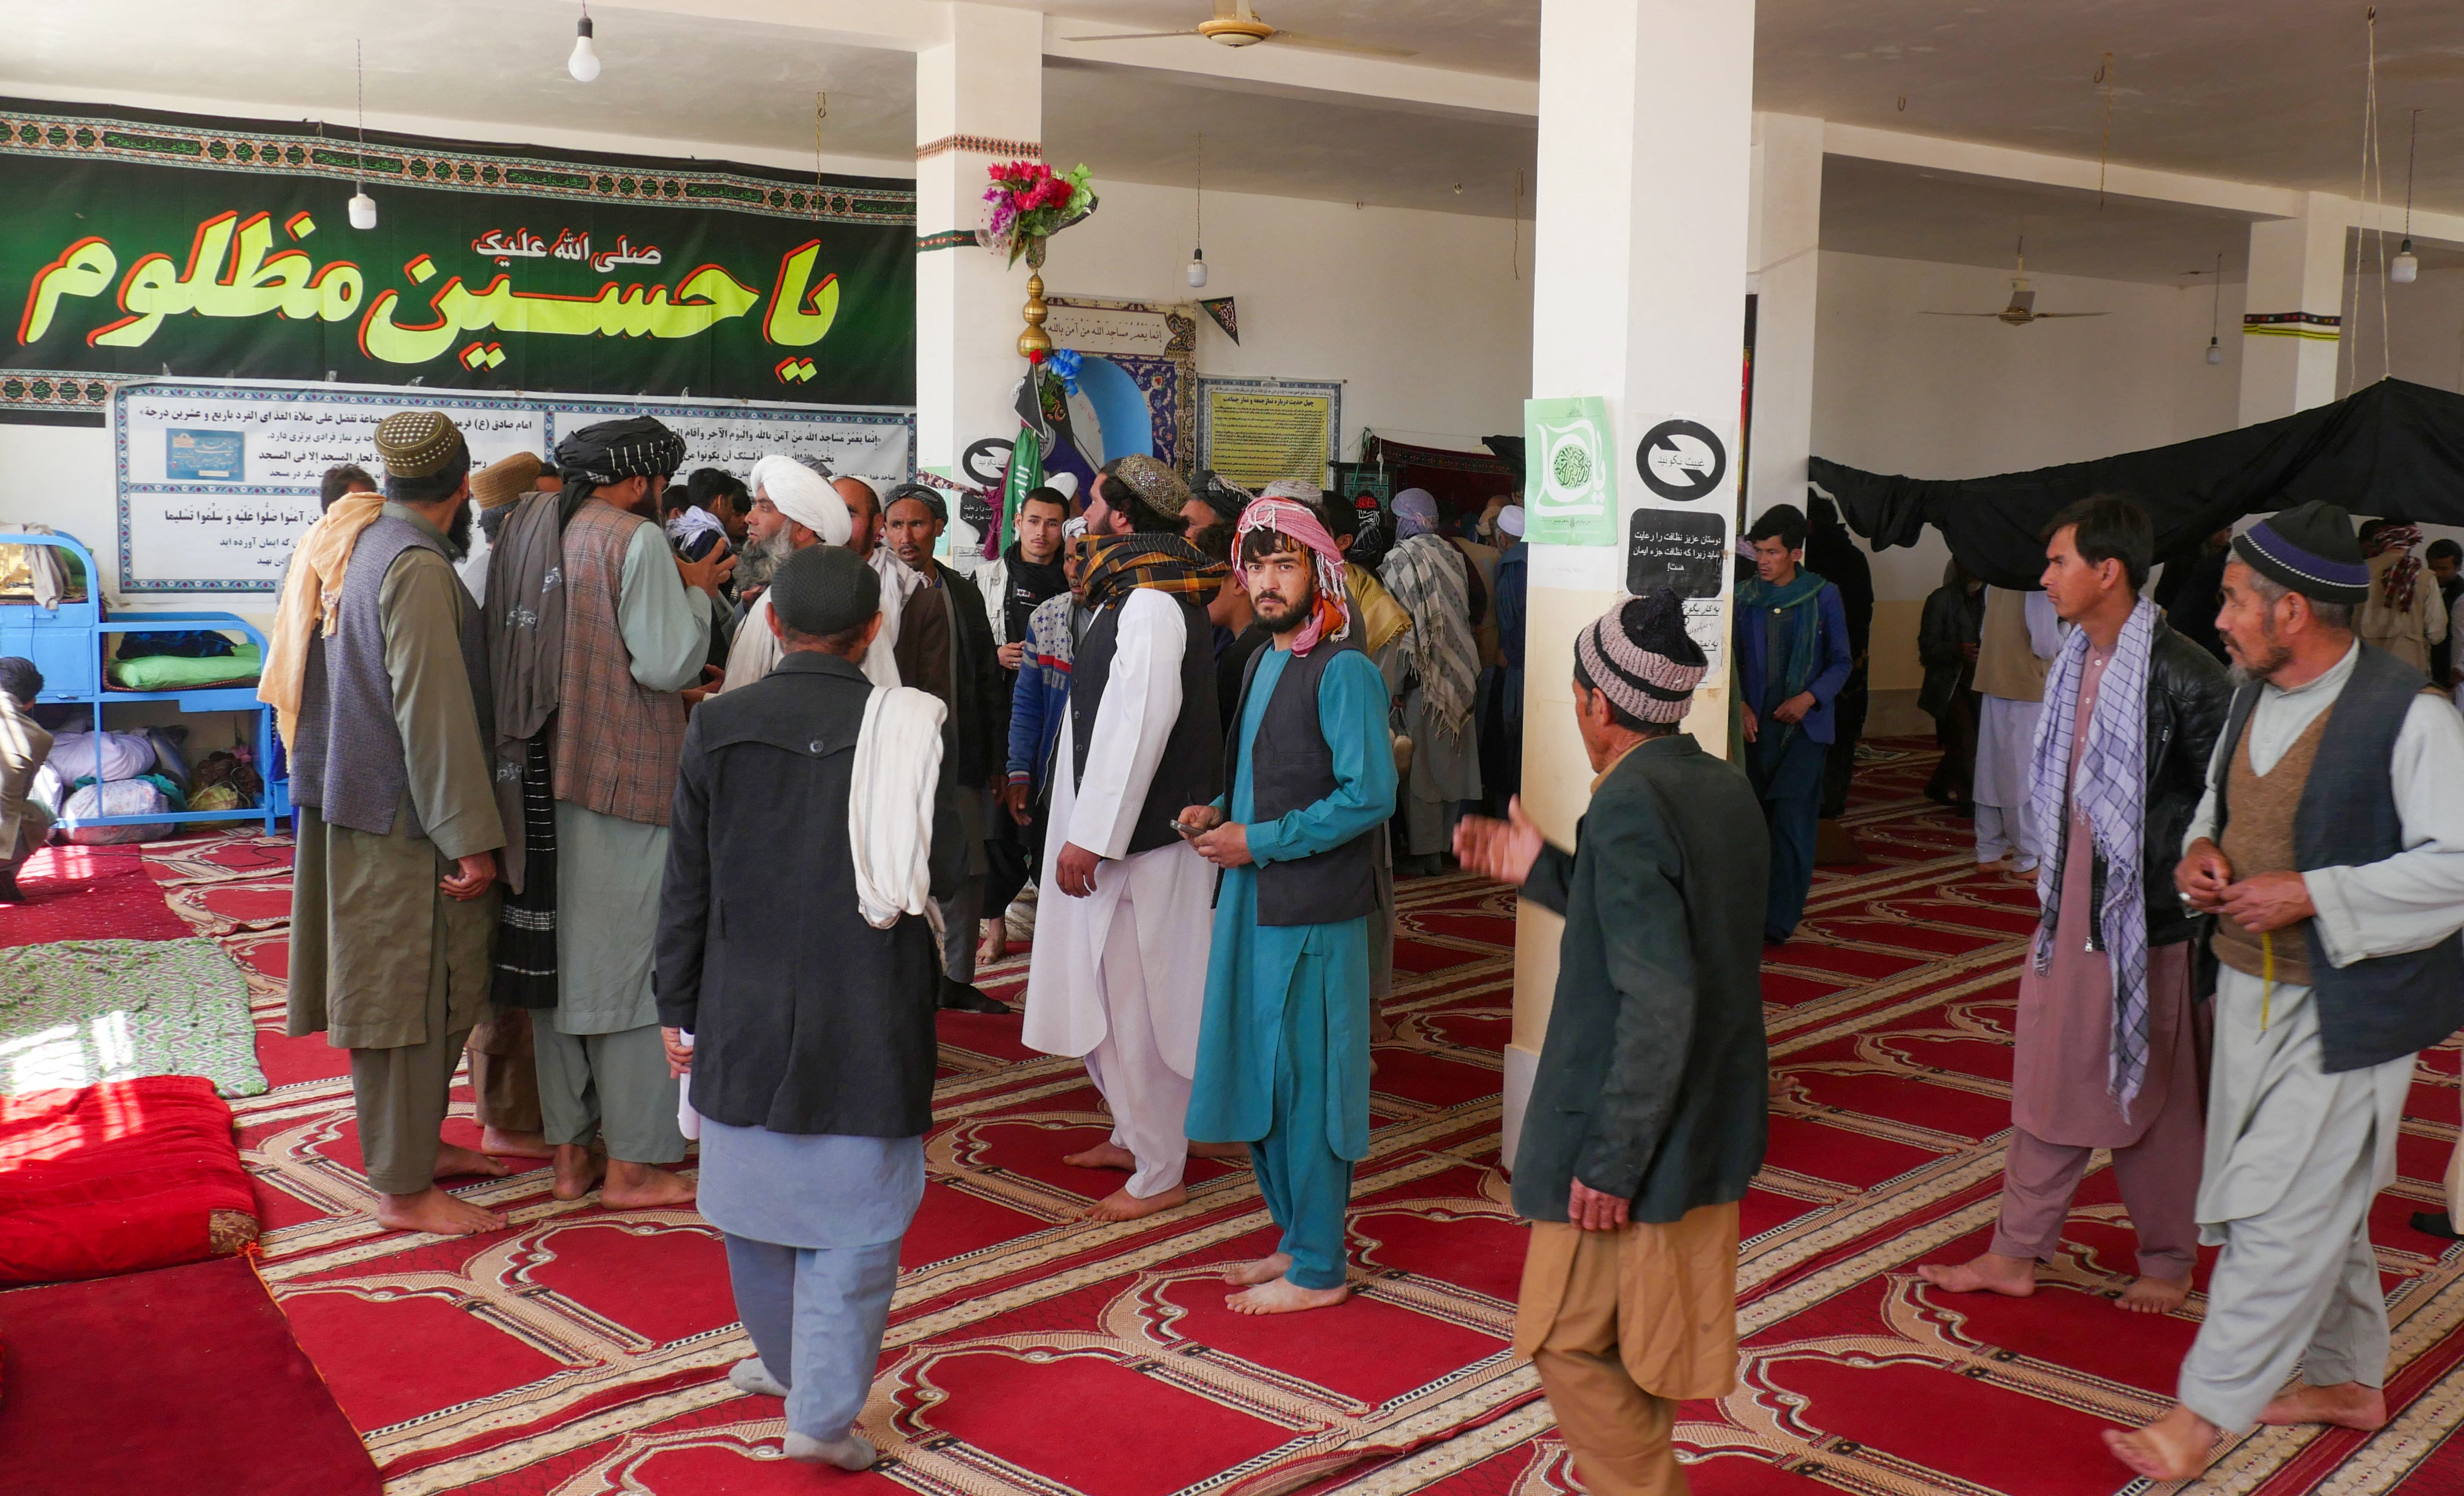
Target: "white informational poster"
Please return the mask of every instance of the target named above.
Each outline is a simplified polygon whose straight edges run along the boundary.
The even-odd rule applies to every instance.
[[[689,446],[684,471],[716,465],[743,477],[769,451],[821,457],[837,472],[899,481],[911,476],[913,411],[700,402],[456,393],[350,385],[165,381],[123,385],[114,394],[121,589],[124,592],[276,592],[298,536],[319,515],[319,485],[328,468],[354,463],[382,477],[373,431],[385,415],[407,408],[441,409],[464,430],[476,468],[525,450],[548,455],[558,438],[600,421],[649,414],[671,426]]]

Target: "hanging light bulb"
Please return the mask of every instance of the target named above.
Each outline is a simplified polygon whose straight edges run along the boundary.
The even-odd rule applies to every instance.
[[[587,15],[586,7],[577,25],[576,40],[568,60],[568,72],[577,82],[586,83],[595,80],[600,75],[602,63],[595,50],[593,23]]]
[[[2389,263],[2388,277],[2391,282],[2397,284],[2412,284],[2418,275],[2419,263],[2411,240],[2408,237],[2403,240],[2398,253]]]
[[[348,221],[355,231],[368,231],[376,228],[378,221],[376,201],[365,192],[363,180],[355,180],[355,193],[348,203]],[[357,77],[359,119],[359,154],[355,160],[355,179],[364,173],[364,95],[363,52],[361,42],[355,41],[355,74]]]
[[[2414,167],[2417,157],[2418,119],[2421,109],[2411,110],[2410,129],[2407,171],[2405,233],[2397,254],[2387,266],[2387,279],[2394,284],[2411,284],[2416,280],[2419,265],[2409,234],[2412,201]]]
[[[1202,245],[1202,133],[1199,139],[1194,202],[1196,209],[1197,243],[1185,271],[1186,282],[1191,289],[1203,288],[1208,284],[1208,269],[1203,259]]]
[[[2211,366],[2220,365],[2223,361],[2219,337],[2222,268],[2223,254],[2221,251],[2217,254],[2211,281],[2211,338],[2205,354],[2206,363]]]
[[[2206,363],[2211,365],[2220,365],[2223,360],[2218,337],[2212,336],[2206,351]]]

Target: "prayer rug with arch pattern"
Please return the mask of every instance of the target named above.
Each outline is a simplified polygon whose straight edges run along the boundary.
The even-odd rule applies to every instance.
[[[249,970],[271,1091],[235,1106],[265,1224],[265,1278],[397,1495],[599,1496],[835,1489],[978,1496],[1544,1496],[1579,1490],[1531,1373],[1506,1353],[1524,1241],[1497,1167],[1500,1054],[1509,1030],[1513,899],[1462,874],[1405,883],[1392,1039],[1377,1049],[1372,1154],[1360,1166],[1350,1224],[1355,1299],[1336,1310],[1254,1321],[1225,1311],[1220,1265],[1269,1250],[1273,1235],[1246,1169],[1194,1161],[1188,1205],[1145,1221],[1096,1227],[1071,1218],[1120,1179],[1059,1163],[1107,1130],[1080,1067],[1023,1050],[1015,1019],[946,1014],[926,1202],[907,1242],[888,1342],[863,1426],[889,1458],[864,1477],[819,1476],[781,1460],[781,1404],[733,1391],[724,1369],[744,1354],[715,1232],[690,1211],[616,1212],[551,1199],[543,1168],[455,1189],[514,1218],[513,1232],[460,1242],[383,1233],[367,1216],[342,1051],[281,1037],[283,843],[234,837],[147,849],[172,906]],[[1740,1384],[1728,1397],[1683,1406],[1678,1432],[1696,1491],[2101,1496],[2145,1488],[2107,1456],[2097,1433],[2159,1412],[2205,1304],[2151,1320],[2109,1302],[2130,1263],[2127,1226],[2104,1168],[2082,1185],[2059,1261],[2029,1301],[1939,1295],[1912,1268],[1980,1250],[1991,1229],[2008,1104],[2015,968],[2034,910],[2031,885],[1973,864],[1969,829],[1920,797],[1932,754],[1902,740],[1865,762],[1848,822],[1870,861],[1819,873],[1803,931],[1764,966],[1774,1076],[1771,1157],[1744,1208]],[[2372,1216],[2394,1327],[2390,1426],[2380,1432],[2262,1430],[2228,1446],[2202,1488],[2261,1494],[2464,1491],[2464,1453],[2448,1445],[2464,1418],[2464,1247],[2412,1231],[2411,1211],[2434,1208],[2458,1112],[2454,1044],[2424,1055],[2402,1143],[2402,1177]],[[1016,950],[981,984],[1016,1001],[1026,964]],[[459,1090],[455,1136],[477,1141]]]

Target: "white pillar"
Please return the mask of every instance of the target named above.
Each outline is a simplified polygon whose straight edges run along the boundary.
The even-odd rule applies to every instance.
[[[1636,509],[1668,507],[1733,521],[1750,167],[1754,8],[1749,0],[1543,0],[1536,192],[1533,397],[1601,396],[1614,421],[1620,544],[1608,548],[1541,545],[1532,549],[1527,648],[1523,802],[1552,841],[1570,847],[1594,777],[1572,718],[1572,639],[1617,598],[1626,574],[1623,539]],[[1506,1059],[1505,1146],[1509,1166],[1554,990],[1559,920],[1528,903],[1519,911],[1513,1032]],[[1644,431],[1671,416],[1702,422],[1730,449],[1722,486],[1688,504],[1670,504],[1645,489],[1635,461]],[[1727,701],[1726,590],[1710,621],[1721,652],[1686,726],[1710,752],[1725,753]]]
[[[1025,296],[1026,268],[1007,269],[971,242],[950,245],[951,236],[977,229],[990,164],[1041,157],[1042,14],[1033,11],[958,0],[948,6],[948,39],[918,51],[916,66],[916,357],[917,466],[958,477],[957,466],[967,445],[989,436],[1009,439],[1018,429],[1010,390],[1027,367],[1016,348]],[[950,543],[956,563],[970,567],[978,537],[953,514]]]
[[[2252,223],[2238,421],[2247,426],[2285,416],[2336,400],[2348,202],[2331,194],[2309,193],[2301,216]]]
[[[1749,517],[1778,503],[1805,504],[1813,413],[1818,247],[1823,157],[1823,121],[1815,118],[1761,113],[1753,115],[1752,184],[1749,231],[1748,287],[1757,305],[1747,514]]]

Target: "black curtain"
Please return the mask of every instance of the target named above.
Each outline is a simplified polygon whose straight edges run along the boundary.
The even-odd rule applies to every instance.
[[[1811,478],[1837,499],[1848,523],[1878,550],[1915,544],[1925,525],[1937,527],[1960,563],[1991,585],[2034,590],[2044,565],[2040,530],[2072,501],[2101,493],[2128,496],[2145,506],[2154,521],[2159,557],[2174,553],[2242,517],[2325,499],[2360,516],[2464,526],[2464,395],[2389,378],[2339,401],[2270,422],[2161,448],[2022,473],[1963,480],[1925,480],[1867,473],[1815,456],[1810,463]]]

